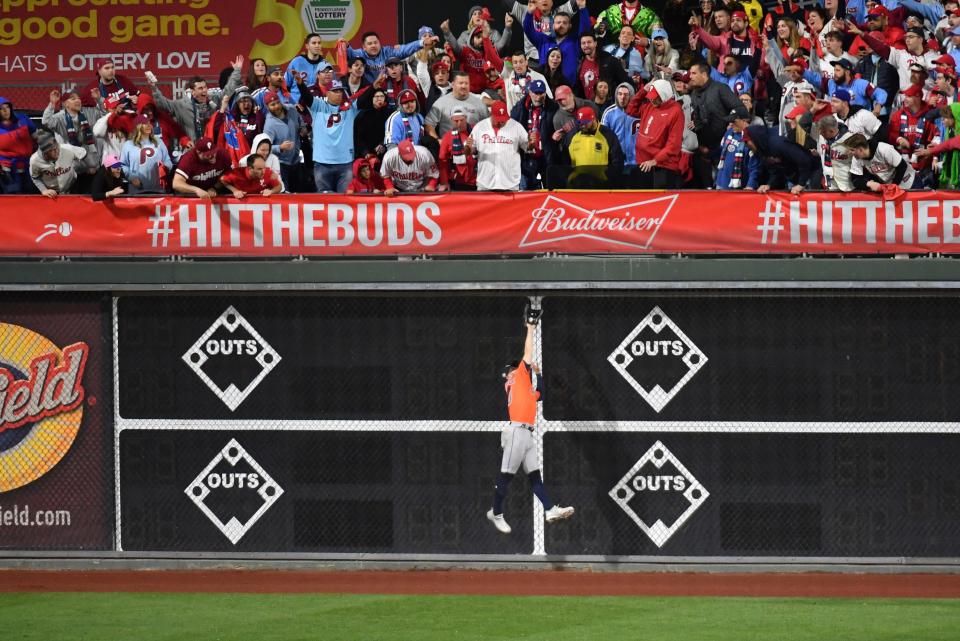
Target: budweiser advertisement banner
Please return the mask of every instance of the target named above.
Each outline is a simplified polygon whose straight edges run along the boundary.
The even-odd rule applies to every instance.
[[[128,198],[95,203],[86,197],[63,197],[54,202],[32,197],[4,197],[5,233],[0,236],[0,255],[71,255],[320,256],[578,253],[649,254],[676,253],[825,253],[956,253],[960,247],[960,193],[916,192],[891,202],[863,194],[816,193],[806,195],[698,192],[633,192],[543,192],[464,194],[426,194],[395,198],[317,194],[243,199]]]

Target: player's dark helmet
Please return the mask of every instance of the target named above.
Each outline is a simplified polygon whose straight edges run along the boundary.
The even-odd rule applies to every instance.
[[[502,374],[502,378],[506,380],[509,376],[512,371],[516,369],[519,365],[520,361],[512,361],[503,367]]]

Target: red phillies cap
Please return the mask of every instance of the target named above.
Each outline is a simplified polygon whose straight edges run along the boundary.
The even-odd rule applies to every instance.
[[[946,66],[955,67],[956,65],[956,61],[952,55],[948,54],[943,54],[933,61],[935,65],[942,65]]]
[[[279,101],[279,95],[274,91],[269,91],[264,94],[264,105],[268,106],[270,104],[275,101]]]
[[[449,71],[449,65],[443,60],[437,60],[431,67],[431,72],[434,73],[441,69]]]
[[[646,94],[646,96],[649,100],[653,100],[661,97],[659,93],[655,87],[651,85]]]
[[[596,115],[593,109],[587,105],[577,110],[576,115],[576,120],[579,125],[596,121]]]
[[[492,120],[496,123],[502,124],[509,120],[510,117],[505,102],[501,101],[494,101],[490,108]]]
[[[403,104],[409,102],[417,102],[417,97],[415,92],[409,89],[404,89],[406,90],[401,91],[398,97],[398,103]]]
[[[113,64],[113,60],[111,58],[103,57],[96,60],[94,64],[95,70],[97,73],[104,66],[108,64]]]
[[[207,153],[215,149],[215,144],[210,138],[202,137],[197,140],[195,144],[195,148],[198,153]]]
[[[921,86],[916,84],[912,84],[900,92],[905,96],[910,96],[923,97],[923,90]]]
[[[736,10],[731,13],[731,18],[740,18],[744,20],[748,20],[748,17],[745,11],[740,10]]]
[[[883,16],[889,18],[890,14],[887,8],[881,5],[877,5],[868,11],[867,16]]]
[[[409,139],[403,139],[397,146],[398,152],[401,158],[406,162],[412,162],[416,156],[416,150],[413,142]]]
[[[497,71],[495,66],[494,65],[491,60],[486,60],[483,65],[483,69],[485,72],[488,71],[492,70]]]

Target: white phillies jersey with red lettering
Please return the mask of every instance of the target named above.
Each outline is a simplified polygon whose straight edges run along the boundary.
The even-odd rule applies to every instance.
[[[383,158],[381,169],[381,176],[385,179],[389,178],[400,192],[422,191],[431,179],[438,179],[439,171],[431,153],[423,146],[415,145],[416,156],[409,165],[401,159],[397,147],[390,149]]]
[[[519,190],[521,174],[521,154],[526,149],[528,142],[528,135],[523,126],[511,119],[495,132],[491,119],[487,118],[476,125],[471,133],[477,154],[477,187],[479,191],[494,190]]]

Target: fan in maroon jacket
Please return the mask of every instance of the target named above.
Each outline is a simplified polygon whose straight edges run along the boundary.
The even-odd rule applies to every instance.
[[[203,198],[210,198],[225,190],[224,185],[221,178],[232,169],[232,161],[230,155],[226,150],[216,147],[212,140],[202,137],[196,141],[192,150],[182,156],[175,172],[173,182],[173,189],[176,194],[190,194]]]
[[[139,92],[138,87],[126,76],[116,73],[114,64],[110,58],[103,58],[96,61],[95,65],[96,71],[96,78],[80,91],[83,106],[92,107],[97,106],[92,95],[93,90],[97,90],[102,100],[112,95],[118,95],[122,97],[129,96],[132,103]]]

